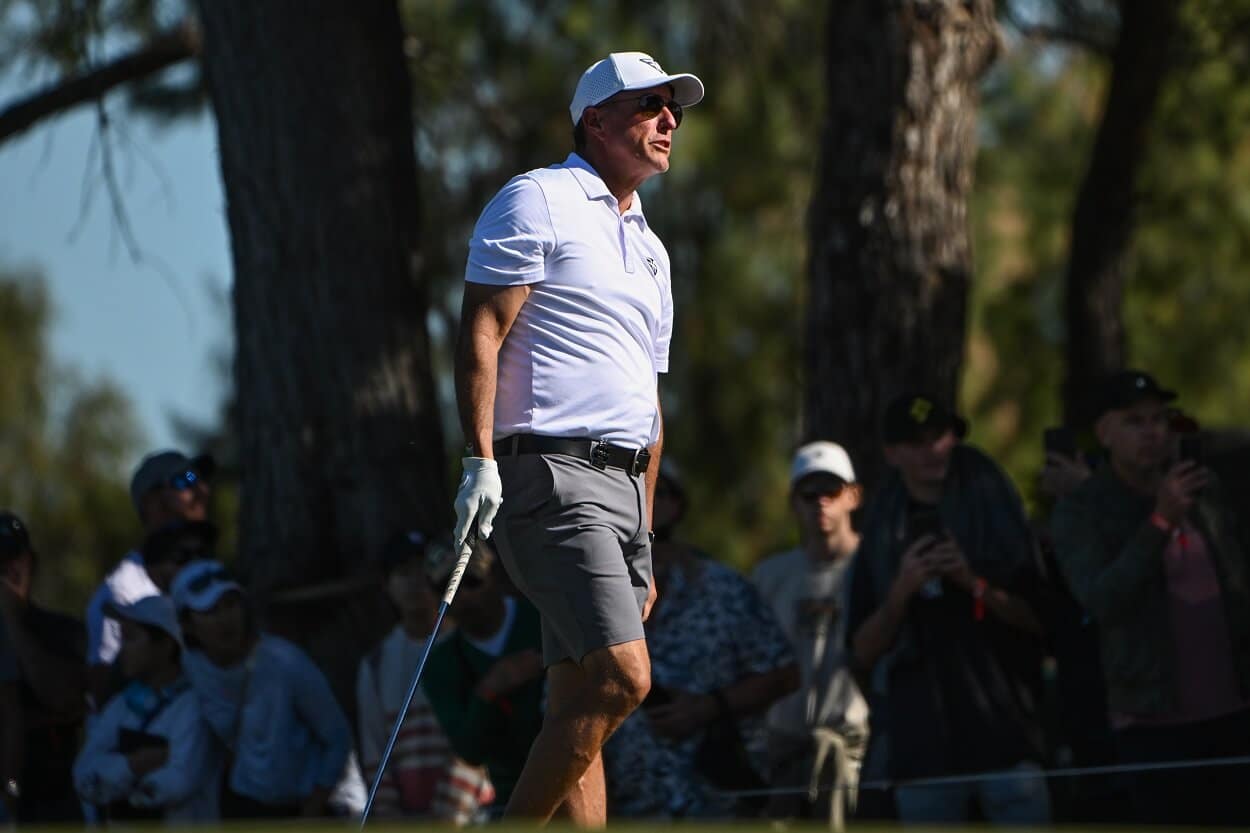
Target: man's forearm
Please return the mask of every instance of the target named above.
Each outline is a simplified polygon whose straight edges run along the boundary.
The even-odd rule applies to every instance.
[[[657,396],[657,419],[660,423],[656,441],[647,448],[650,455],[650,464],[645,476],[645,488],[648,530],[653,523],[654,511],[654,496],[660,468],[660,463],[663,451],[664,433],[663,416]]]
[[[751,675],[741,679],[720,691],[731,714],[738,715],[747,715],[756,713],[768,707],[775,701],[797,689],[800,683],[800,675],[797,665],[793,663],[764,673]]]
[[[1027,602],[999,588],[987,587],[983,598],[988,611],[1001,621],[1016,628],[1038,636],[1044,635],[1043,629],[1031,607]]]
[[[456,379],[457,399],[461,425],[472,456],[493,458],[493,414],[497,383],[498,347],[485,338],[466,332],[462,336],[456,364]]]
[[[898,600],[892,592],[884,602],[860,627],[854,635],[852,642],[852,653],[853,663],[860,672],[865,674],[869,673],[878,660],[892,647],[897,638],[906,615],[906,603]]]

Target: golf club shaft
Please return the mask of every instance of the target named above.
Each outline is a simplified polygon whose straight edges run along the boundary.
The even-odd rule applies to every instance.
[[[427,640],[403,703],[391,732],[373,780],[362,815],[360,828],[363,830],[368,819],[387,764],[391,756],[412,701],[418,688],[420,680],[446,614],[453,600],[477,542],[476,530],[471,530],[463,546],[456,564],[449,579],[447,587],[440,603],[435,624]]]

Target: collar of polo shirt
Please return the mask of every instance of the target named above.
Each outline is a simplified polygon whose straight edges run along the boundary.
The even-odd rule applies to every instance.
[[[573,176],[585,192],[588,199],[592,200],[615,199],[599,174],[584,158],[574,152],[570,154],[565,163]],[[642,200],[640,195],[635,191],[630,207],[624,212],[624,217],[635,217],[645,225],[646,221],[645,216],[642,211]]]

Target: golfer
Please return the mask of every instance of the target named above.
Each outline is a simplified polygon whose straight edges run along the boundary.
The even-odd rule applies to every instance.
[[[544,663],[548,669],[549,699],[546,717],[507,808],[507,815],[546,821],[559,809],[576,824],[602,826],[606,816],[601,748],[610,735],[642,701],[650,689],[650,666],[642,624],[655,598],[649,540],[651,505],[663,436],[656,375],[667,371],[673,315],[668,252],[646,221],[636,190],[646,179],[668,170],[674,137],[687,107],[701,100],[705,88],[695,75],[667,73],[644,52],[613,53],[584,72],[570,102],[575,151],[562,163],[516,176],[485,206],[470,243],[456,366],[457,399],[469,449],[456,501],[458,546],[476,522],[479,535],[491,535],[510,577],[541,613]]]

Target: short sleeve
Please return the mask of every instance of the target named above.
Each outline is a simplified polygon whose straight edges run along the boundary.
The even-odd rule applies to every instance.
[[[119,628],[114,620],[106,619],[103,611],[106,603],[112,599],[110,589],[107,581],[99,586],[90,600],[85,612],[85,619],[87,631],[87,661],[89,665],[109,665],[115,659],[120,647]]]
[[[479,218],[470,241],[465,278],[467,282],[503,286],[510,286],[537,283],[545,278],[545,259],[555,248],[555,235],[545,195],[540,185],[533,178],[523,175],[514,178],[489,202]]]
[[[752,583],[735,573],[729,573],[721,579],[723,583],[722,597],[727,607],[737,613],[738,623],[734,639],[739,658],[746,673],[760,674],[769,672],[796,662],[788,638],[777,621],[772,610]]]
[[[669,351],[673,327],[673,307],[671,293],[664,296],[662,306],[662,312],[654,347],[655,369],[656,373],[667,373],[669,369]]]

